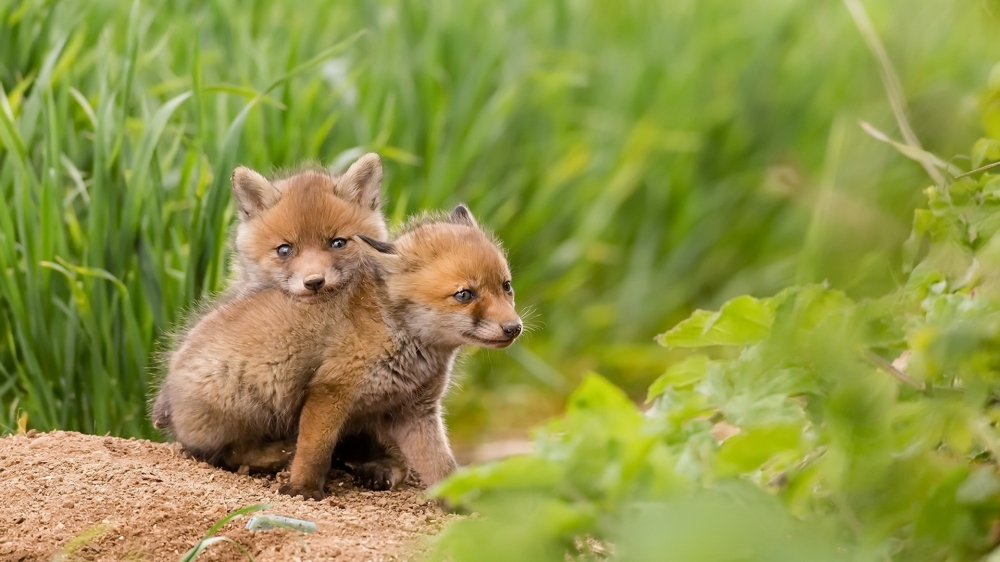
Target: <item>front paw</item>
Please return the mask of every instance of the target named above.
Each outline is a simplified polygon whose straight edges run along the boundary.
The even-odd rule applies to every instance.
[[[394,489],[405,477],[405,472],[396,468],[390,460],[379,460],[375,461],[369,461],[353,467],[351,471],[353,476],[354,483],[358,486],[377,491],[382,491]]]
[[[279,493],[293,497],[300,496],[305,500],[311,499],[316,500],[320,500],[324,498],[325,494],[321,485],[318,489],[315,485],[311,486],[298,486],[291,483],[283,484],[279,489]]]

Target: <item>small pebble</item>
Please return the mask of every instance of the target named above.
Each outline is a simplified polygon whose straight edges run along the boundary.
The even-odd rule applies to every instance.
[[[68,509],[72,509],[75,507],[74,502],[70,501],[68,501],[63,504],[64,509],[65,508]]]
[[[35,437],[35,436],[37,433],[38,432],[34,429],[31,429],[26,432],[26,437],[31,438]]]

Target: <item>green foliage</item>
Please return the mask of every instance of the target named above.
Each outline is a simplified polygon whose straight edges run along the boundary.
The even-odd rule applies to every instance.
[[[717,312],[698,310],[689,318],[667,332],[658,336],[657,341],[663,345],[676,348],[691,347],[701,347],[713,345],[732,345],[739,346],[758,341],[767,336],[774,318],[775,300],[762,301],[748,296],[742,296],[728,302]]]
[[[327,1],[0,0],[0,405],[0,426],[10,428],[23,410],[34,427],[152,436],[144,408],[157,343],[201,297],[222,287],[226,273],[225,238],[232,218],[226,181],[237,162],[268,171],[312,160],[340,167],[363,150],[378,150],[386,160],[388,213],[395,221],[414,211],[466,202],[509,246],[520,305],[536,308],[538,330],[505,354],[481,353],[465,364],[474,377],[448,409],[467,423],[489,423],[493,412],[515,412],[502,425],[518,422],[537,400],[486,400],[484,387],[514,384],[563,392],[590,370],[599,370],[636,393],[666,356],[647,336],[697,306],[713,306],[737,293],[772,293],[795,276],[803,233],[812,231],[809,253],[836,252],[812,272],[864,291],[884,287],[895,266],[882,251],[901,242],[913,195],[908,189],[919,170],[846,124],[861,116],[886,130],[891,121],[870,57],[839,2],[748,0],[631,0],[626,2],[441,0]],[[966,140],[975,120],[953,110],[1000,55],[988,5],[923,1],[907,3],[907,18],[895,17],[896,2],[867,1],[891,53],[900,53],[902,86],[931,150],[948,154]],[[836,178],[851,205],[813,214],[820,178]]]
[[[649,389],[650,409],[641,413],[614,385],[592,374],[570,398],[566,416],[539,431],[533,454],[460,471],[433,491],[449,501],[472,508],[484,516],[449,526],[435,543],[435,560],[548,560],[610,558],[625,560],[896,560],[973,560],[1000,557],[1000,429],[1000,176],[986,171],[963,174],[926,190],[927,207],[916,211],[907,248],[909,277],[897,289],[877,297],[855,300],[825,284],[795,285],[770,298],[735,297],[714,313],[700,310],[657,338],[665,346],[692,350],[692,354],[670,367]],[[983,139],[973,147],[973,167],[999,159],[994,139]]]

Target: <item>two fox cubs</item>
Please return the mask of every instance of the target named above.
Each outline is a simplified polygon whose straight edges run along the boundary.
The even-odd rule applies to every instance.
[[[153,405],[153,424],[168,431],[194,456],[225,467],[274,471],[291,464],[290,482],[280,491],[309,498],[321,498],[336,443],[344,435],[366,434],[400,459],[390,467],[378,463],[361,466],[358,475],[378,488],[389,487],[405,478],[407,464],[429,486],[457,467],[445,433],[440,402],[447,388],[457,350],[466,344],[503,349],[521,334],[508,265],[497,241],[484,232],[464,205],[447,215],[432,215],[413,221],[389,242],[380,206],[381,164],[376,154],[361,157],[340,178],[309,171],[273,183],[247,168],[237,168],[232,182],[240,213],[235,244],[236,292],[207,312],[182,336],[169,357],[169,370]]]

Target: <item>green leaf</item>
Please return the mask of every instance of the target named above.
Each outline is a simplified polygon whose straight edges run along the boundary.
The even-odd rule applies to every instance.
[[[603,415],[614,412],[625,412],[632,413],[636,411],[635,405],[622,390],[603,377],[595,373],[589,373],[578,388],[571,395],[568,400],[567,409],[568,414],[580,412],[593,411]]]
[[[550,490],[562,480],[563,472],[559,465],[548,459],[536,456],[515,456],[498,462],[459,469],[446,479],[428,490],[428,495],[445,499],[454,504],[465,504],[481,495],[493,491],[536,490]]]
[[[980,138],[974,145],[972,151],[972,165],[974,169],[992,161],[1000,160],[1000,140],[989,138]]]
[[[681,388],[691,386],[703,379],[709,364],[708,356],[697,354],[689,357],[673,365],[662,375],[656,379],[649,388],[646,403],[650,403],[659,396],[669,387]]]
[[[997,500],[1000,495],[1000,479],[992,467],[984,467],[970,473],[958,487],[955,495],[957,503],[964,504],[983,504]]]
[[[733,346],[742,346],[754,343],[768,336],[774,317],[775,302],[770,299],[762,300],[747,296],[740,296],[724,304],[718,312],[699,310],[667,332],[657,337],[657,341],[662,345],[675,348],[712,346],[716,345]]]
[[[773,456],[778,453],[799,448],[802,430],[799,425],[774,425],[754,428],[729,438],[722,443],[716,458],[719,473],[725,475],[731,475],[753,471],[758,469]]]

